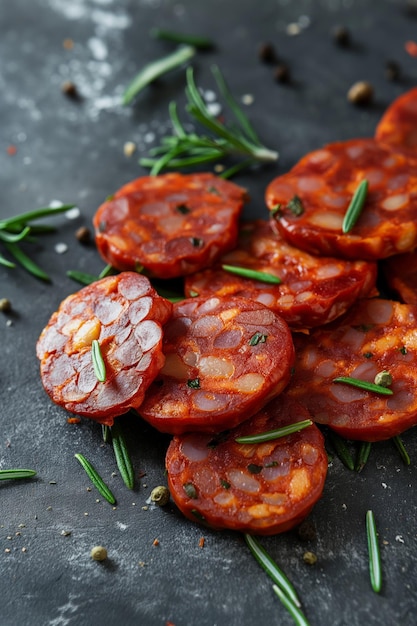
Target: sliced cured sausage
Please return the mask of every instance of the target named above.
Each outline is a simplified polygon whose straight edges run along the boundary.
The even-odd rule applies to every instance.
[[[291,334],[285,321],[263,305],[241,298],[223,298],[214,297],[189,299],[175,304],[172,317],[164,329],[163,349],[166,361],[156,381],[152,384],[140,409],[141,416],[162,432],[176,434],[192,431],[216,432],[235,426],[251,416],[275,396],[279,394],[288,383],[294,358],[294,350]]]
[[[366,299],[359,302],[342,318],[321,329],[314,329],[309,336],[295,337],[296,357],[295,373],[288,388],[288,394],[303,404],[310,412],[314,421],[327,425],[347,438],[368,441],[384,440],[399,434],[417,423],[417,390],[415,381],[417,362],[417,307],[383,299]],[[388,372],[392,379],[392,395],[384,395],[333,381],[338,377],[351,377],[372,383],[380,372]]]
[[[382,117],[376,129],[375,137],[377,140],[388,144],[396,149],[410,151],[411,154],[417,155],[417,88],[414,88],[396,99],[388,108]]]
[[[99,207],[93,219],[97,248],[104,260],[120,270],[135,270],[142,265],[150,276],[162,278],[176,277],[191,273],[210,265],[222,254],[235,246],[237,237],[238,221],[246,196],[245,190],[232,183],[208,173],[183,175],[177,172],[158,176],[148,176],[137,179],[121,188],[114,196]]]
[[[385,260],[381,265],[386,284],[396,297],[404,303],[417,305],[417,250],[406,254],[396,255]]]
[[[328,463],[322,436],[318,428],[313,425],[294,434],[258,444],[245,444],[234,441],[238,437],[262,433],[310,418],[308,412],[297,403],[287,398],[284,392],[246,422],[228,433],[214,438],[207,434],[193,433],[174,437],[167,451],[166,460],[169,487],[173,499],[183,514],[191,520],[204,523],[216,529],[230,529],[250,533],[269,535],[283,532],[300,523],[321,496],[325,481]]]
[[[417,162],[371,139],[358,139],[344,142],[334,143],[307,155],[288,173],[273,180],[266,190],[266,202],[274,218],[274,224],[289,243],[315,254],[321,254],[352,259],[376,260],[411,250],[417,245]],[[342,230],[343,220],[351,200],[361,181],[366,179],[370,186],[361,215],[349,233]]]
[[[151,286],[147,278],[132,272],[125,272],[93,283],[65,299],[44,328],[37,343],[37,355],[41,362],[41,378],[45,389],[53,401],[72,412],[92,418],[103,424],[112,425],[114,418],[133,408],[138,408],[142,401],[146,389],[160,370],[164,362],[162,350],[162,326],[171,315],[172,304],[158,295]],[[105,364],[106,374],[104,382],[99,381],[94,371],[92,353],[93,340],[99,341],[101,356]]]
[[[375,294],[376,263],[360,261],[350,261],[328,257],[318,257],[297,249],[272,230],[270,223],[264,220],[257,220],[245,224],[241,229],[237,248],[223,257],[221,262],[228,265],[233,265],[278,276],[281,280],[281,284],[272,284],[235,275],[221,269],[221,267],[204,270],[186,278],[185,283],[185,292],[187,296],[236,295],[260,302],[281,315],[292,328],[309,328],[327,323],[343,314],[357,298]]]

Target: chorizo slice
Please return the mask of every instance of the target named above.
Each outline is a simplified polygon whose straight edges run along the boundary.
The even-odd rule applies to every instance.
[[[91,418],[103,424],[112,425],[114,418],[141,404],[146,389],[164,364],[162,349],[162,325],[169,319],[172,309],[172,304],[157,294],[146,277],[132,272],[125,272],[115,276],[107,277],[89,285],[64,300],[51,318],[39,337],[36,348],[40,360],[41,380],[46,391],[54,402],[71,412]],[[106,372],[105,381],[100,383],[94,371],[92,349],[94,339],[98,341]]]
[[[262,304],[236,297],[226,298],[212,297],[187,299],[174,305],[172,317],[164,329],[163,351],[165,356],[165,364],[154,383],[150,387],[140,408],[140,415],[160,431],[175,434],[191,431],[217,432],[235,426],[251,416],[275,396],[279,394],[288,383],[294,358],[294,349],[291,333],[285,321]]]
[[[390,438],[417,424],[417,390],[415,381],[417,357],[417,307],[388,300],[374,298],[360,301],[342,318],[321,329],[314,329],[309,336],[294,337],[296,356],[295,372],[288,389],[288,394],[306,407],[315,422],[325,424],[346,438],[373,442]],[[392,379],[390,387],[392,395],[377,393],[334,381],[337,377],[351,377],[368,382],[374,382],[376,375],[387,371]]]
[[[378,141],[388,144],[394,148],[400,150],[404,150],[417,157],[417,88],[414,88],[397,98],[387,109],[376,128],[375,137]]]
[[[120,270],[135,270],[142,265],[150,276],[161,278],[170,278],[189,274],[210,265],[222,254],[235,246],[238,232],[238,222],[246,196],[246,190],[208,173],[190,174],[169,173],[161,176],[147,176],[134,180],[123,187],[110,199],[100,206],[93,219],[97,249],[104,260]]]
[[[371,139],[356,139],[348,141],[330,144],[319,150],[306,155],[290,172],[273,180],[266,189],[266,202],[271,212],[274,225],[288,242],[313,254],[320,254],[351,259],[376,260],[412,250],[417,244],[417,162]],[[369,186],[363,209],[356,223],[347,234],[342,231],[343,220],[351,200],[361,181],[367,179]]]
[[[281,284],[273,284],[235,275],[221,269],[221,267],[204,270],[186,278],[185,283],[185,292],[187,296],[230,295],[245,297],[263,304],[283,317],[290,327],[296,329],[309,328],[325,324],[342,315],[356,299],[370,295],[376,295],[375,284],[377,271],[376,262],[351,261],[329,257],[318,257],[294,247],[273,231],[269,222],[264,220],[255,220],[245,224],[241,229],[237,249],[223,256],[221,262],[228,265],[233,265],[278,276],[281,280]]]
[[[417,250],[400,255],[396,255],[387,259],[381,263],[382,272],[385,278],[385,283],[391,291],[401,302],[409,304],[417,305]]]
[[[328,463],[321,432],[314,424],[296,433],[259,444],[236,443],[236,438],[248,435],[258,434],[310,418],[308,412],[296,402],[287,398],[284,392],[242,425],[217,437],[202,433],[189,433],[174,437],[167,450],[166,465],[169,488],[173,499],[182,513],[189,519],[206,524],[215,529],[229,529],[250,533],[269,535],[283,532],[300,523],[321,496],[325,481]]]

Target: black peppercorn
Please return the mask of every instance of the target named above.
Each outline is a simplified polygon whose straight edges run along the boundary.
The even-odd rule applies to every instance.
[[[350,34],[347,28],[343,26],[336,26],[333,30],[333,38],[335,43],[343,47],[348,47],[351,41]]]

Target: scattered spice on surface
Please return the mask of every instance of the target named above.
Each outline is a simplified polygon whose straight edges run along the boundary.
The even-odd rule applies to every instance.
[[[306,551],[303,555],[303,560],[306,564],[310,565],[314,565],[317,561],[317,557],[314,553],[310,551]]]
[[[88,244],[91,242],[92,238],[90,229],[85,226],[82,226],[76,230],[75,235],[76,239],[82,244]]]
[[[67,530],[62,530],[60,534],[62,535],[60,536],[71,536],[72,532],[73,531]]]
[[[274,47],[271,43],[265,42],[260,45],[258,52],[258,56],[261,61],[265,63],[273,63],[277,61],[277,59]]]
[[[155,546],[159,546],[160,544],[159,539],[155,538],[152,545]]]
[[[348,47],[351,42],[351,38],[349,30],[343,25],[339,25],[333,28],[332,35],[333,39],[336,44],[342,47]]]
[[[205,539],[204,537],[200,537],[199,542],[199,544],[198,544],[200,548],[203,548],[205,544]]]
[[[356,105],[364,105],[368,104],[373,100],[374,94],[374,89],[371,83],[367,81],[358,81],[352,85],[348,91],[347,96],[348,101]]]
[[[72,39],[68,38],[65,38],[63,42],[63,47],[68,50],[70,50],[74,47],[74,43]]]
[[[77,417],[71,417],[67,418],[67,423],[70,424],[80,424],[81,422],[81,418]]]
[[[101,546],[97,546],[93,547],[90,554],[92,559],[96,561],[103,561],[107,559],[108,553],[106,548]]]
[[[164,486],[156,486],[152,491],[150,497],[151,501],[159,506],[165,506],[169,502],[170,498],[170,493],[168,488]]]

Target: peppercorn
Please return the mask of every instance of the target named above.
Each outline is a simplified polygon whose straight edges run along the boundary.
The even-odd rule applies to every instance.
[[[260,60],[265,63],[272,63],[276,61],[276,56],[274,48],[272,44],[270,43],[262,43],[259,49],[258,55]]]
[[[399,64],[395,61],[391,60],[387,60],[385,64],[385,75],[387,79],[387,80],[394,81],[400,80],[399,79],[401,75],[401,72]]]
[[[101,546],[96,546],[94,547],[93,547],[90,554],[92,559],[96,561],[103,561],[108,558],[107,557],[107,549]]]
[[[91,239],[91,233],[90,231],[87,227],[83,226],[76,230],[75,236],[78,241],[83,244],[87,244],[90,243]]]
[[[0,311],[5,312],[9,312],[11,309],[11,301],[6,298],[0,298]]]
[[[168,488],[164,486],[156,486],[152,491],[150,497],[151,501],[159,506],[165,506],[169,502],[170,498],[170,493]]]
[[[309,565],[314,565],[317,561],[317,557],[314,553],[310,551],[306,551],[303,556],[303,561]]]
[[[76,99],[80,96],[79,95],[76,85],[71,81],[66,81],[61,85],[61,90],[64,94],[70,98]]]
[[[277,82],[284,83],[288,83],[290,80],[290,74],[289,69],[287,65],[283,63],[279,63],[275,68],[274,73],[274,77]]]
[[[352,103],[358,105],[364,105],[368,104],[372,101],[374,94],[374,89],[370,82],[364,81],[358,81],[352,85],[348,91],[347,96],[348,100]]]
[[[332,33],[335,43],[343,47],[349,47],[351,39],[350,38],[350,33],[348,29],[343,26],[339,25],[334,28]]]
[[[389,387],[392,383],[392,377],[389,371],[384,370],[382,371],[377,373],[374,379],[374,383],[377,385],[384,387]]]

